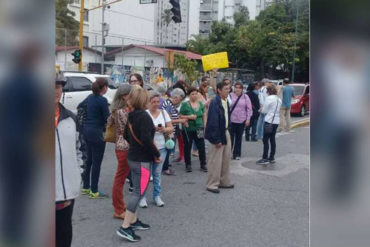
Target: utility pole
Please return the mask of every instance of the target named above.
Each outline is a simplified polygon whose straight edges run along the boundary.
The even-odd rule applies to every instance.
[[[82,63],[83,51],[82,53],[83,47],[83,35],[84,17],[84,0],[81,0],[80,3],[80,27],[79,44],[79,48],[81,52],[81,59],[78,65],[78,71],[81,72],[82,70]]]
[[[105,4],[105,0],[103,0],[102,7],[102,56],[101,69],[101,73],[104,74],[104,50],[105,52],[104,48],[105,44],[104,27],[105,26],[104,24],[104,14],[106,6]]]
[[[297,38],[298,22],[298,2],[296,2],[296,15],[295,32],[294,47],[293,56],[292,73],[291,78],[291,82],[294,83],[295,68],[296,48]]]

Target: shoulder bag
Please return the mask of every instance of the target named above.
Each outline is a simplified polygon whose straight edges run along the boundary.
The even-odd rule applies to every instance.
[[[104,137],[105,142],[115,143],[116,141],[116,127],[114,119],[112,115],[110,115],[107,122],[108,122],[108,125],[107,125]]]
[[[272,123],[269,123],[265,122],[264,125],[264,133],[269,134],[271,134],[273,131],[273,123],[276,113],[278,106],[278,101],[277,99],[277,104],[274,114],[272,121]]]

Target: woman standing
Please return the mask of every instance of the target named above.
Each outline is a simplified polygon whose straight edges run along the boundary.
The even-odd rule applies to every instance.
[[[124,202],[124,193],[123,195],[125,181],[128,175],[130,169],[127,162],[127,156],[129,145],[127,141],[124,137],[124,131],[127,126],[127,121],[129,110],[127,106],[127,99],[132,87],[132,86],[128,84],[124,84],[119,86],[114,97],[114,99],[110,108],[112,114],[108,121],[108,125],[115,123],[116,130],[116,140],[115,151],[118,162],[117,169],[114,179],[112,191],[112,201],[114,209],[113,217],[116,218],[124,219],[126,210]]]
[[[193,87],[188,88],[189,97],[189,101],[183,102],[180,111],[181,117],[188,120],[188,122],[184,127],[183,132],[184,140],[185,162],[187,172],[192,172],[191,163],[191,151],[193,139],[199,151],[199,155],[201,170],[207,172],[205,151],[204,134],[205,111],[204,106],[199,99],[198,90]]]
[[[230,134],[233,153],[233,159],[240,160],[241,154],[242,137],[245,127],[248,127],[250,124],[250,119],[252,115],[252,107],[250,99],[247,95],[243,93],[243,84],[240,82],[236,82],[234,86],[234,92],[230,93],[230,98],[232,103],[230,112],[231,116]]]
[[[165,206],[162,200],[160,196],[161,190],[161,176],[163,164],[167,153],[166,147],[165,142],[166,144],[165,135],[170,135],[173,131],[171,120],[168,114],[165,110],[159,109],[161,95],[155,91],[150,91],[150,103],[149,108],[147,111],[152,119],[156,132],[155,131],[154,142],[159,150],[161,157],[161,162],[157,163],[153,162],[152,165],[153,187],[153,200],[155,204],[159,207]]]
[[[147,91],[140,87],[135,86],[131,91],[128,98],[128,102],[133,111],[128,114],[128,128],[125,128],[125,132],[124,136],[130,145],[128,152],[128,162],[131,172],[133,184],[133,191],[129,196],[124,220],[122,225],[116,232],[119,236],[133,242],[139,241],[141,238],[135,234],[135,230],[146,230],[150,228],[150,226],[141,222],[137,217],[137,213],[136,211],[140,200],[144,195],[147,189],[150,177],[150,165],[152,162],[157,163],[161,163],[160,155],[159,151],[153,142],[155,131],[152,119],[145,110],[147,107],[150,99]]]
[[[82,194],[89,194],[89,199],[102,198],[106,197],[105,193],[101,191],[98,191],[98,185],[100,174],[100,170],[104,154],[106,144],[103,136],[108,118],[110,114],[107,99],[103,95],[107,92],[108,82],[105,78],[98,78],[92,85],[93,94],[87,98],[87,106],[86,119],[83,130],[87,146],[87,159],[85,172],[83,175],[83,185]]]
[[[264,104],[260,113],[265,114],[264,124],[264,128],[263,141],[264,146],[262,159],[258,160],[256,164],[269,164],[267,163],[273,164],[275,163],[276,141],[275,142],[276,131],[280,122],[279,113],[280,115],[280,108],[282,103],[281,99],[277,95],[277,90],[275,85],[272,84],[267,87],[267,93],[268,95],[265,100]],[[270,156],[268,156],[269,148],[269,141],[271,144],[271,149]]]
[[[251,100],[253,112],[250,122],[250,126],[246,127],[245,130],[245,140],[248,141],[252,140],[253,142],[257,141],[257,137],[256,133],[257,127],[257,122],[259,117],[260,101],[259,103],[258,93],[258,89],[261,87],[256,88],[257,85],[259,85],[258,82],[256,83],[250,83],[248,86],[247,90],[247,94]]]

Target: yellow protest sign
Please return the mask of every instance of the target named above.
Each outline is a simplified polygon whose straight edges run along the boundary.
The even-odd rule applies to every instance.
[[[219,52],[221,53],[216,53],[208,55],[202,56],[202,60],[203,68],[204,71],[208,71],[213,69],[216,68],[220,69],[221,68],[228,68],[229,66],[227,52]]]

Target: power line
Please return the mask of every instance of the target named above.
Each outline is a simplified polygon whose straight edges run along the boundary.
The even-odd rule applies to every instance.
[[[146,18],[133,15],[118,11],[114,10],[107,10],[108,12],[117,13],[115,14],[125,15],[139,19],[145,20],[149,22],[155,22],[153,21],[155,20]]]

